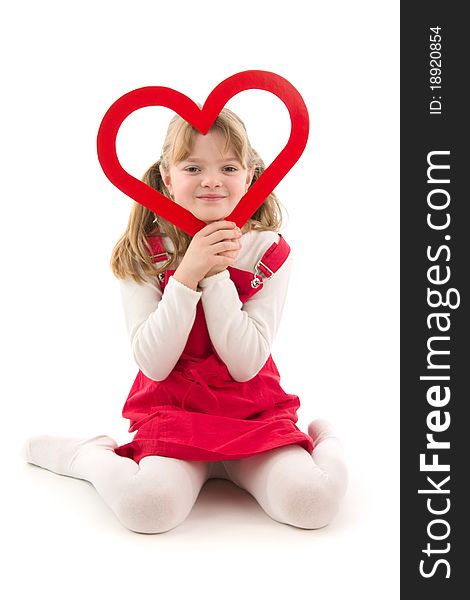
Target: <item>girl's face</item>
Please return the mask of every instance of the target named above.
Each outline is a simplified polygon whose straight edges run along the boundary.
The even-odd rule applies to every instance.
[[[195,132],[192,150],[189,156],[184,160],[171,166],[167,172],[160,168],[164,183],[176,203],[190,211],[197,218],[207,223],[223,219],[231,213],[247,190],[252,180],[254,169],[247,169],[243,167],[232,150],[224,151],[225,140],[223,134],[217,130],[211,130],[205,136]]]

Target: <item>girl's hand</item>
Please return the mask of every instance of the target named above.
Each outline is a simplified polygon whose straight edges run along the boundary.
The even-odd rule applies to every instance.
[[[208,225],[195,234],[180,264],[174,274],[175,279],[186,286],[196,290],[200,280],[209,275],[215,274],[234,264],[241,248],[241,232],[233,222],[223,221],[216,221]]]
[[[236,262],[241,249],[241,236],[239,242],[239,246],[238,250],[227,251],[219,253],[219,257],[220,256],[226,257],[233,260],[234,261],[229,264],[232,265]],[[215,266],[206,273],[205,277],[208,277],[214,275],[226,269],[226,266],[223,267]]]

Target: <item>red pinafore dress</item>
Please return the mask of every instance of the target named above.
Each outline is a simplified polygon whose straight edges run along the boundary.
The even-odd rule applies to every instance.
[[[197,304],[195,321],[183,352],[173,370],[164,381],[153,381],[139,371],[122,410],[123,417],[130,420],[129,432],[138,431],[131,442],[114,448],[114,452],[138,462],[145,456],[154,455],[197,461],[237,460],[286,445],[299,444],[310,453],[314,450],[311,437],[297,428],[297,410],[300,406],[299,397],[287,393],[281,388],[279,373],[271,355],[256,376],[245,382],[235,382],[213,346],[208,332],[201,300]],[[229,276],[237,288],[240,300],[244,303],[263,288],[262,275],[269,277],[277,271],[289,254],[290,248],[281,235],[280,241],[271,245],[257,264],[254,273],[228,266]],[[148,237],[154,262],[166,260],[166,253],[160,236]],[[176,271],[167,269],[159,278],[163,294],[169,278]]]

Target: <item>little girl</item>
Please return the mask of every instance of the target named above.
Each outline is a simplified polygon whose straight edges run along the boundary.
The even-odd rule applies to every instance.
[[[193,238],[136,202],[132,209],[127,229],[114,249],[110,266],[120,280],[125,316],[134,357],[140,369],[123,409],[123,416],[131,421],[129,432],[137,431],[132,441],[120,446],[106,435],[80,439],[42,435],[29,438],[21,451],[24,460],[57,473],[90,481],[124,526],[138,533],[158,533],[172,529],[186,519],[204,483],[211,478],[225,478],[251,493],[271,519],[308,530],[326,526],[334,516],[346,488],[347,475],[341,446],[327,422],[316,420],[308,426],[308,436],[296,427],[299,398],[283,391],[270,349],[281,318],[291,266],[290,248],[279,232],[281,221],[280,205],[272,192],[241,230],[226,218],[264,170],[264,164],[250,144],[242,121],[231,111],[224,108],[206,136],[199,133],[178,115],[171,120],[160,159],[148,169],[142,180],[207,223]]]

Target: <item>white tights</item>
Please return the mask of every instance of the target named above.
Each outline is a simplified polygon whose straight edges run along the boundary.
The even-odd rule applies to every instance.
[[[338,511],[339,502],[346,490],[347,476],[341,445],[325,421],[315,421],[309,425],[309,433],[317,444],[312,455],[299,445],[292,445],[274,449],[245,459],[210,463],[155,456],[144,457],[139,464],[128,458],[122,457],[112,451],[118,445],[112,438],[105,436],[83,439],[38,436],[28,439],[22,450],[22,457],[29,462],[57,473],[89,481],[125,527],[138,533],[160,533],[170,530],[183,522],[190,512],[205,482],[212,477],[227,478],[251,494],[270,517],[277,521],[305,529],[315,529],[327,525]]]

